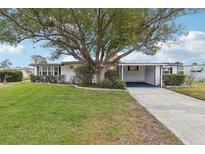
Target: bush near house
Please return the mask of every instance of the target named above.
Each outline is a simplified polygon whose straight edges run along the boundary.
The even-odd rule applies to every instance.
[[[105,74],[105,79],[108,80],[114,81],[115,80],[119,79],[119,75],[117,70],[108,70]]]
[[[103,80],[99,85],[100,88],[112,88],[113,84],[112,81],[108,80]]]
[[[166,86],[178,86],[182,85],[185,81],[185,75],[181,74],[164,74],[163,77],[163,81]]]
[[[91,86],[93,85],[94,73],[93,69],[88,65],[84,65],[77,67],[75,70],[75,75],[73,83],[79,83],[83,86]],[[125,89],[126,85],[125,82],[124,82],[119,79],[119,75],[117,71],[118,70],[108,70],[105,74],[105,80],[104,80],[98,85],[94,85],[101,88],[123,89]]]
[[[39,82],[52,83],[57,83],[57,79],[58,81],[57,77],[51,76],[39,76],[31,75],[30,78],[31,78],[31,82]]]
[[[125,89],[126,87],[126,83],[123,81],[119,79],[118,79],[114,81],[113,84],[113,88],[116,89]]]
[[[75,70],[74,84],[75,83],[80,83],[84,86],[88,86],[92,85],[92,84],[94,73],[93,69],[88,65],[84,65],[77,67]]]
[[[10,82],[18,82],[22,81],[22,79],[23,75],[21,71],[15,70],[1,70],[0,73],[0,81],[3,82],[3,81]]]
[[[119,79],[113,81],[111,80],[106,80],[102,81],[99,85],[100,88],[104,88],[119,89],[125,89],[126,87],[126,86],[125,82]]]
[[[40,76],[36,76],[32,74],[30,76],[31,82],[40,82]]]
[[[45,82],[50,83],[57,83],[57,78],[53,76],[46,76],[45,78]]]

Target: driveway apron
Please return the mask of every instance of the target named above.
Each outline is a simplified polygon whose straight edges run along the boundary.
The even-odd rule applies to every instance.
[[[195,98],[180,94],[163,88],[151,87],[128,87],[127,89],[132,96],[143,106],[153,115],[169,129],[185,144],[205,144],[205,101],[200,100]]]

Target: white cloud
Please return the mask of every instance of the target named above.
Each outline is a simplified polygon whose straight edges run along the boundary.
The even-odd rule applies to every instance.
[[[4,45],[0,44],[0,53],[21,53],[23,51],[24,47],[21,45],[12,46],[10,45]]]
[[[122,61],[131,62],[148,62],[174,62],[178,61],[182,62],[186,64],[190,64],[194,62],[201,63],[205,63],[205,32],[197,31],[191,31],[187,34],[189,35],[184,35],[179,38],[180,42],[179,44],[171,46],[164,45],[163,44],[161,49],[159,52],[152,56],[143,54],[144,53],[138,52],[134,52],[127,56],[122,59]]]

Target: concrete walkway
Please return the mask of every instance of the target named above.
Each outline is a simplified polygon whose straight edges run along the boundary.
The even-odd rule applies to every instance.
[[[128,92],[142,105],[152,114],[168,128],[185,144],[205,144],[205,101],[200,100],[187,96],[171,91],[166,89],[153,87],[128,87]]]

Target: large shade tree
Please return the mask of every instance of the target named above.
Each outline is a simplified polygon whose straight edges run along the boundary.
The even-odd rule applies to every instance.
[[[143,52],[146,54],[155,54],[159,49],[159,42],[165,42],[176,38],[176,36],[181,30],[180,26],[176,24],[176,18],[191,12],[187,9],[118,9],[34,9],[0,9],[0,42],[15,44],[27,39],[31,39],[35,43],[41,41],[45,42],[44,46],[54,49],[52,53],[52,58],[57,58],[61,55],[70,55],[82,62],[90,65],[93,69],[95,71],[97,84],[104,79],[104,74],[109,68],[123,57],[133,52],[138,51]]]

